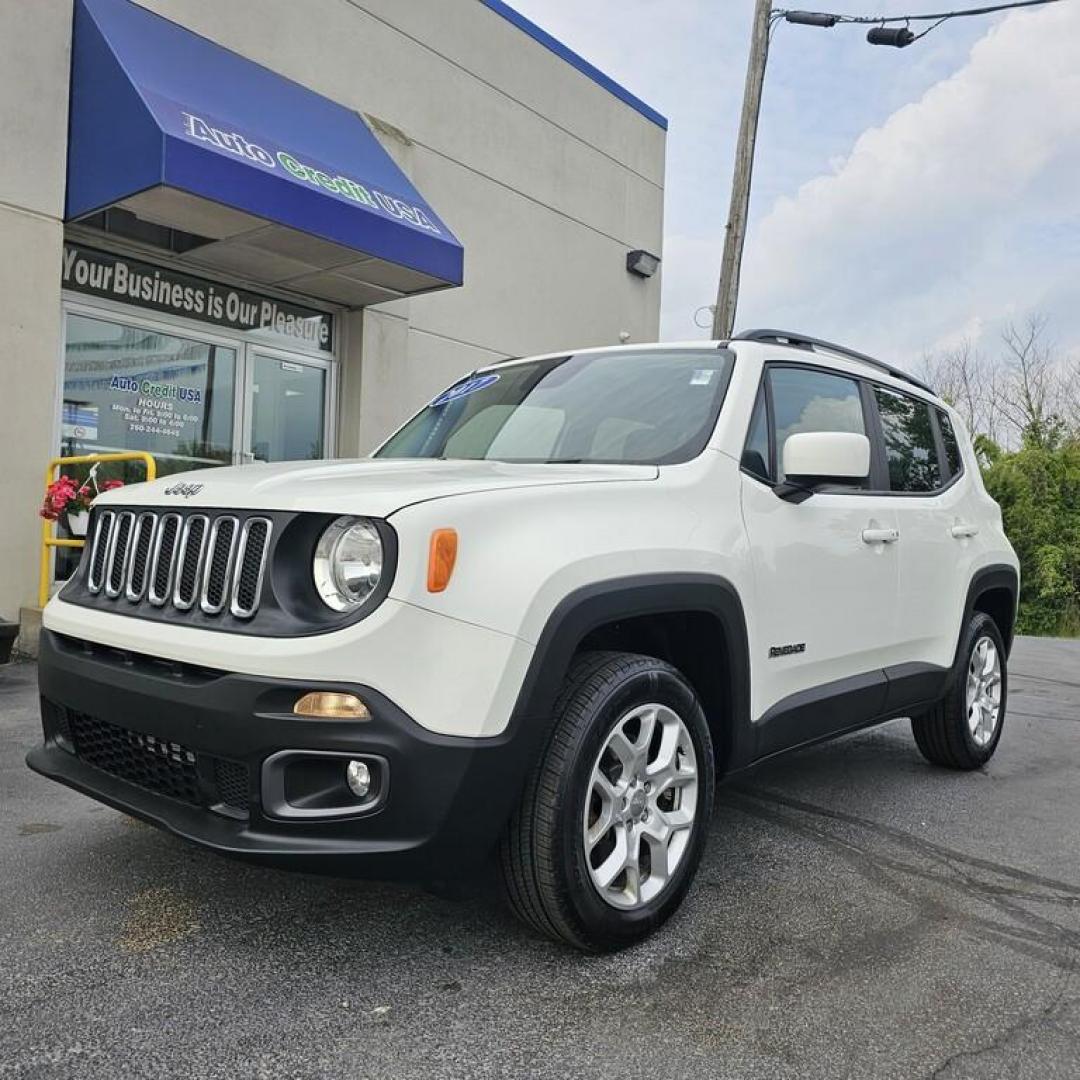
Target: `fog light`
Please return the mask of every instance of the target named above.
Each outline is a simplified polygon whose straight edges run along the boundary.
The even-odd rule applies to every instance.
[[[370,794],[372,781],[370,769],[365,762],[357,760],[350,760],[346,769],[346,778],[349,788],[357,798],[365,798]]]
[[[293,710],[295,715],[320,718],[370,720],[370,713],[366,705],[355,695],[330,692],[314,692],[303,695],[296,703]]]

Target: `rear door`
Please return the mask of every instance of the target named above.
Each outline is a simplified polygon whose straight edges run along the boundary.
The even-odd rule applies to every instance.
[[[921,397],[876,385],[873,392],[884,455],[886,481],[898,515],[900,580],[894,665],[915,665],[893,678],[893,702],[898,706],[912,703],[934,689],[934,672],[925,669],[950,666],[956,646],[957,628],[965,600],[972,552],[979,541],[974,516],[964,510],[971,494],[951,422],[943,411]]]
[[[782,479],[783,444],[792,433],[812,431],[845,431],[872,435],[869,390],[860,380],[838,371],[786,363],[767,366],[742,461],[742,512],[754,562],[755,596],[747,611],[752,670],[752,713],[758,726],[758,754],[764,753],[850,727],[877,714],[886,696],[881,668],[893,657],[899,579],[896,502],[888,493],[871,493],[869,480],[860,488],[838,487],[820,491],[798,505],[779,498],[772,487]]]

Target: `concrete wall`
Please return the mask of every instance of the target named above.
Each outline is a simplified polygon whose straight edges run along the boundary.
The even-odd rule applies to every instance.
[[[625,272],[625,253],[639,247],[661,254],[665,132],[477,0],[205,0],[139,0],[145,6],[363,113],[387,148],[461,240],[467,253],[465,288],[369,309],[351,327],[341,401],[359,403],[360,416],[343,411],[339,428],[339,454],[365,453],[417,407],[457,376],[500,357],[594,344],[616,344],[623,330],[635,341],[656,339],[659,326],[660,278],[643,281]]]
[[[60,268],[65,167],[71,0],[28,3],[24,0],[0,0],[0,145],[5,150],[0,156],[0,499],[0,618],[15,619],[21,606],[35,603],[40,530],[36,509],[41,499],[45,463],[55,454],[60,338]]]
[[[634,340],[654,340],[659,330],[660,281],[637,279],[625,271],[625,253],[638,247],[661,253],[665,132],[477,0],[139,0],[143,5],[363,113],[391,154],[462,240],[466,250],[466,287],[344,315],[345,347],[339,384],[338,454],[365,453],[437,390],[464,372],[501,357],[618,341],[623,330]],[[0,0],[0,231],[0,485],[6,508],[0,519],[0,617],[13,618],[21,606],[35,603],[39,529],[35,514],[44,462],[55,452],[60,342],[60,265],[72,0]]]

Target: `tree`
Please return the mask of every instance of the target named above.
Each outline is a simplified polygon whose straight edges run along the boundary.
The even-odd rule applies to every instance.
[[[1021,566],[1021,591],[1018,630],[1030,634],[1080,635],[1080,441],[1071,441],[1053,449],[1030,442],[1018,452],[1001,455],[984,469],[985,487],[1001,506],[1005,530],[1017,553]]]
[[[923,369],[929,382],[960,413],[971,432],[987,489],[1001,506],[1005,530],[1016,550],[1021,566],[1021,592],[1018,630],[1026,633],[1080,635],[1080,361],[1068,368],[1047,338],[1047,319],[1034,313],[1019,323],[1008,323],[1002,333],[1002,351],[996,356],[985,355],[968,338],[952,349],[923,357]]]
[[[1003,362],[1005,377],[998,385],[998,408],[1019,439],[1021,445],[1049,448],[1060,445],[1066,434],[1066,424],[1063,414],[1063,388],[1053,347],[1045,341],[1047,321],[1044,315],[1032,314],[1019,326],[1011,321],[1001,333],[1005,351]]]

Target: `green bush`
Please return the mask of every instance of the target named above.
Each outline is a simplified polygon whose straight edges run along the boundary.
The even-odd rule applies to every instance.
[[[1002,508],[1005,530],[1016,550],[1021,566],[1021,595],[1017,630],[1022,633],[1065,636],[1080,636],[1080,442],[1072,441],[1054,449],[1030,444],[1016,453],[1002,452],[996,447],[980,446],[986,487]]]

